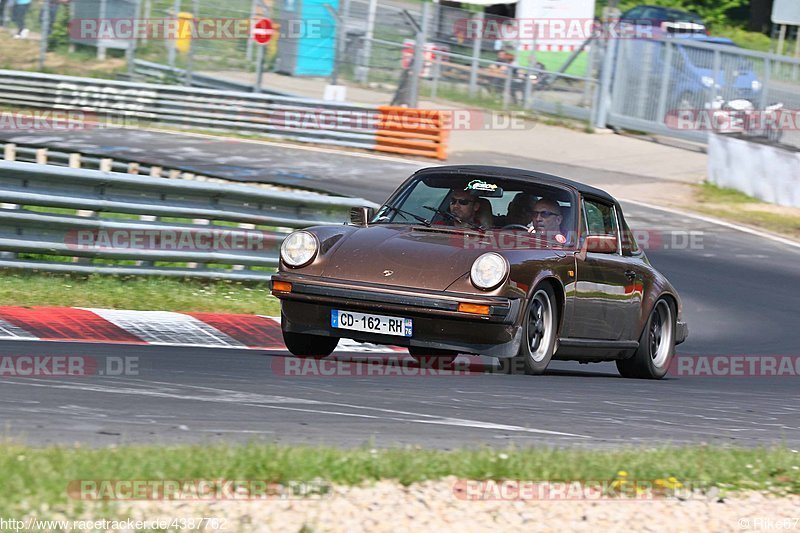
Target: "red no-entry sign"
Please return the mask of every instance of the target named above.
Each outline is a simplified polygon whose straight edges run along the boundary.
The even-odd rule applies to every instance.
[[[259,20],[254,24],[253,31],[253,39],[260,44],[265,44],[270,41],[274,32],[271,20],[265,18]]]

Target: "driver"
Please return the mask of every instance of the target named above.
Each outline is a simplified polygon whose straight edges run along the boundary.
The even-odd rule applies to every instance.
[[[478,211],[480,207],[477,197],[465,190],[455,189],[451,189],[451,194],[449,204],[449,212],[457,219],[446,221],[457,227],[469,227],[470,224],[480,225],[480,221],[478,218]]]

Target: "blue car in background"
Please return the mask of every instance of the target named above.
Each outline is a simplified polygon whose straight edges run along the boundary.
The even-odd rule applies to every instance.
[[[689,43],[694,42],[725,45],[732,47],[738,47],[731,39],[694,34],[674,35],[672,39],[675,44],[670,74],[670,100],[674,108],[706,108],[714,105],[711,99],[714,93],[718,101],[728,101],[740,99],[748,100],[757,106],[762,90],[762,84],[755,71],[753,63],[748,59],[731,54],[720,53],[719,71],[714,72],[714,51],[693,47]],[[677,44],[684,40],[687,45]]]
[[[761,97],[762,85],[751,59],[737,54],[738,46],[728,38],[712,37],[701,34],[674,34],[664,40],[636,39],[623,47],[625,69],[623,75],[618,81],[630,87],[634,94],[649,94],[649,101],[657,98],[665,76],[667,80],[666,111],[677,109],[705,109],[719,107],[721,103],[740,99],[747,100],[757,107]],[[715,50],[693,46],[700,43],[718,45],[720,62],[716,73],[714,67]],[[621,103],[630,113],[638,106],[636,99]],[[672,52],[669,66],[665,64],[667,60],[667,44],[671,45]]]

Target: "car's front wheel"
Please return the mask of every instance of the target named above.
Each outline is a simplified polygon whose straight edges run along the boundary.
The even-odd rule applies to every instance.
[[[417,362],[421,367],[428,368],[447,368],[452,366],[458,354],[448,350],[437,349],[408,346],[409,353]]]
[[[628,378],[661,379],[666,375],[675,352],[675,342],[676,316],[672,306],[665,299],[659,299],[652,310],[639,341],[639,346],[634,356],[628,359],[615,361],[621,376]]]
[[[339,339],[335,337],[328,337],[283,331],[283,339],[288,351],[297,357],[321,358],[330,355],[335,349],[338,343]]]
[[[550,362],[555,351],[557,336],[558,314],[554,292],[549,285],[544,285],[537,288],[528,303],[525,314],[525,318],[522,325],[523,331],[523,338],[518,354],[510,360],[510,373],[536,375],[543,374]]]

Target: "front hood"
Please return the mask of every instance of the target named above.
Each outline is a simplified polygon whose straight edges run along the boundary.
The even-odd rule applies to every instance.
[[[322,275],[336,279],[412,287],[431,290],[444,290],[457,279],[468,273],[475,259],[486,251],[468,248],[478,238],[470,232],[452,231],[404,226],[389,226],[383,225],[357,229],[340,240],[324,259]]]

